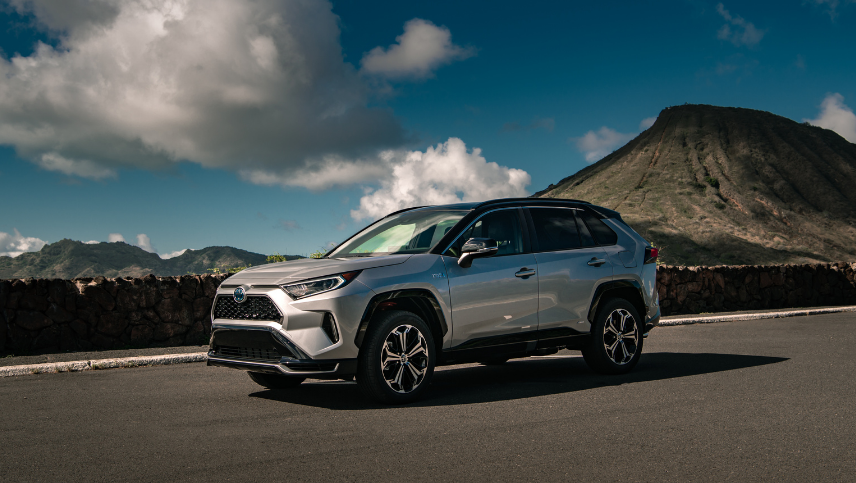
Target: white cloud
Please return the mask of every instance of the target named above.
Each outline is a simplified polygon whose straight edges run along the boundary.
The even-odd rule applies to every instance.
[[[527,196],[526,188],[532,181],[527,171],[500,166],[496,163],[486,161],[478,147],[468,151],[464,142],[457,138],[450,138],[445,142],[424,151],[387,151],[380,156],[389,168],[389,176],[382,180],[378,189],[370,189],[360,200],[359,208],[350,212],[354,220],[375,219],[402,208],[421,205],[445,204],[466,201],[478,201],[496,198]]]
[[[9,234],[4,232],[0,232],[0,256],[16,257],[26,252],[30,252],[39,251],[47,242],[38,238],[32,237],[23,237],[17,229],[13,229],[13,234]]]
[[[159,254],[160,258],[163,259],[169,259],[174,258],[183,254],[189,250],[187,249],[182,249],[184,250],[179,250],[174,252],[163,254]]]
[[[640,120],[639,129],[641,131],[642,131],[646,130],[652,126],[656,121],[657,120],[657,116],[645,118],[641,121]]]
[[[118,233],[110,233],[108,236],[108,242],[110,243],[121,242],[125,242],[125,239],[122,234]]]
[[[851,143],[856,143],[856,116],[850,107],[844,104],[844,97],[838,93],[830,94],[826,96],[821,105],[821,111],[816,119],[803,119],[814,125],[833,130]]]
[[[361,62],[363,72],[391,78],[424,78],[432,76],[434,70],[443,65],[475,55],[475,50],[471,48],[463,48],[452,43],[449,28],[439,27],[428,21],[415,18],[404,24],[404,33],[396,38],[396,43],[386,48],[376,47],[364,55]]]
[[[265,170],[240,170],[239,174],[244,180],[261,185],[279,185],[285,187],[301,186],[313,190],[321,190],[330,188],[334,186],[344,186],[357,183],[372,182],[386,175],[385,167],[379,162],[377,157],[362,159],[347,159],[339,157],[329,157],[325,159],[289,172],[278,173]]]
[[[83,242],[84,244],[88,244],[93,245],[91,244],[96,244],[100,243],[99,241],[95,240],[92,240]]]
[[[747,21],[739,16],[732,16],[722,3],[718,3],[716,7],[717,11],[726,21],[717,33],[717,37],[722,40],[728,40],[736,46],[744,45],[750,47],[757,45],[765,35],[766,31],[757,29],[753,23]]]
[[[814,0],[814,4],[821,6],[826,6],[827,13],[829,14],[830,18],[834,21],[838,14],[837,10],[840,5],[845,4],[849,4],[856,3],[856,0]]]
[[[319,172],[326,160],[371,157],[381,150],[401,147],[406,140],[403,129],[389,110],[368,108],[371,88],[351,64],[344,62],[339,39],[338,19],[328,1],[283,2],[275,0],[240,2],[228,0],[99,0],[85,1],[12,0],[12,7],[23,13],[32,13],[40,27],[59,40],[56,48],[40,42],[31,56],[0,60],[0,145],[12,145],[18,154],[43,168],[93,179],[111,178],[122,168],[159,169],[187,160],[203,166],[283,176],[296,170],[304,175],[291,185],[327,186],[306,174]],[[434,34],[424,52],[401,69],[412,73],[464,55],[464,50]],[[441,34],[449,32],[424,22],[401,36],[403,43],[385,52],[388,68],[392,59],[419,53],[422,46],[410,44],[432,28]],[[377,59],[370,65],[385,65]]]
[[[135,245],[140,248],[147,252],[151,253],[155,253],[156,249],[152,245],[150,238],[145,234],[138,234],[136,238],[137,242]]]
[[[579,151],[584,152],[586,161],[591,163],[599,160],[611,152],[616,148],[624,144],[635,137],[636,133],[620,133],[613,129],[603,126],[597,131],[589,131],[581,137],[577,138],[571,138],[576,144]]]

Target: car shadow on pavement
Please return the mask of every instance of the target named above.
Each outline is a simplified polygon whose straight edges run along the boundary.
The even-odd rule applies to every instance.
[[[706,353],[676,353],[663,352],[645,354],[631,373],[617,376],[606,376],[592,372],[581,357],[516,359],[499,366],[453,366],[441,367],[436,371],[430,388],[422,399],[404,406],[411,407],[457,405],[501,401],[588,390],[597,388],[707,374],[754,367],[786,361],[788,358],[747,355]],[[395,407],[376,404],[363,397],[356,384],[343,382],[310,382],[285,390],[266,390],[250,394],[250,396],[289,403],[338,410],[353,410]]]

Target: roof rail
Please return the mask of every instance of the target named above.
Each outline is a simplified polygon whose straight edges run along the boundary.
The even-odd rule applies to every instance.
[[[425,208],[427,206],[417,206],[413,207],[410,207],[406,208],[390,213],[383,217],[384,218],[404,212],[421,208]]]
[[[572,199],[550,198],[535,198],[527,197],[525,198],[506,198],[491,200],[480,203],[477,207],[488,206],[488,205],[511,202],[527,202],[544,201],[567,202],[579,203],[586,204],[590,204],[589,202],[581,200]]]

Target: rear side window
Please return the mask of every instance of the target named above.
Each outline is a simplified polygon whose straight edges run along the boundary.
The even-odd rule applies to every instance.
[[[529,210],[533,221],[538,244],[538,250],[543,252],[581,248],[581,242],[574,215],[574,210],[564,209],[531,207]]]
[[[613,245],[617,243],[617,234],[599,219],[587,211],[581,210],[577,213],[587,226],[590,232],[599,245]]]

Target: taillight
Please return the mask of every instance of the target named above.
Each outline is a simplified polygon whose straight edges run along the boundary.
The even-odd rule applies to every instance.
[[[644,264],[656,263],[658,256],[658,248],[652,247],[645,247],[645,259]]]

